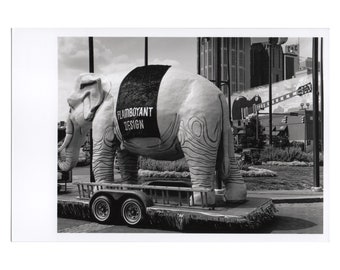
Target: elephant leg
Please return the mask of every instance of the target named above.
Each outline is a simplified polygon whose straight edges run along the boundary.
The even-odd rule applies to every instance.
[[[196,116],[181,120],[178,136],[184,155],[189,167],[191,180],[193,188],[207,188],[211,189],[214,188],[216,160],[220,136],[219,123],[212,123],[208,124],[206,118],[203,116]],[[201,194],[200,192],[194,192],[193,197],[195,204],[202,204]],[[212,191],[208,196],[208,204],[215,204],[215,197]]]
[[[247,192],[247,188],[238,166],[234,151],[234,145],[232,132],[229,126],[229,122],[225,122],[226,126],[224,132],[227,136],[224,137],[223,147],[224,149],[220,152],[224,152],[224,158],[223,163],[219,170],[217,174],[224,184],[225,188],[225,199],[229,202],[240,202],[246,200]]]
[[[115,150],[115,146],[113,138],[114,138],[113,131],[113,127],[107,127],[105,131],[102,136],[98,136],[94,137],[93,142],[93,160],[92,158],[93,171],[95,178],[95,182],[101,182],[114,183],[114,173],[113,169]]]
[[[138,165],[137,167],[138,160],[138,156],[131,153],[124,149],[119,149],[118,148],[117,153],[118,162],[122,179],[123,182],[129,184],[137,184],[138,182]]]
[[[228,202],[240,202],[245,200],[247,195],[247,190],[246,185],[242,176],[235,157],[230,157],[230,159],[229,174],[227,178],[225,178],[223,182],[225,186],[225,197]]]

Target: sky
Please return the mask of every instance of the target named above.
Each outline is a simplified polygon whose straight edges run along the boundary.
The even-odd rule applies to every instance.
[[[102,37],[94,37],[94,72],[104,74],[112,81],[113,85],[118,85],[125,75],[134,68],[144,64],[144,37]],[[88,72],[89,68],[89,64],[88,37],[58,37],[58,121],[65,121],[68,113],[68,105],[66,101],[74,87],[75,80],[79,74]],[[188,38],[182,37],[175,38],[155,37],[148,38],[148,60],[149,64],[164,64],[173,66],[193,73],[197,73],[197,40],[193,37]],[[287,43],[283,45],[300,43],[300,55],[302,58],[311,57],[312,53],[311,43],[311,38],[288,38]]]

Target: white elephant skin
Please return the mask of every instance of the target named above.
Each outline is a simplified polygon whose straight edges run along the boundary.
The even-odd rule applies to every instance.
[[[157,103],[157,121],[160,134],[160,138],[132,138],[124,141],[120,132],[116,114],[116,103],[120,87],[111,87],[111,83],[103,76],[98,74],[81,74],[76,82],[75,89],[68,100],[70,111],[66,133],[71,133],[72,137],[66,145],[62,146],[66,152],[67,160],[59,163],[59,167],[63,170],[69,170],[75,166],[79,151],[87,132],[92,126],[93,134],[93,169],[96,182],[114,182],[113,168],[114,164],[114,156],[116,151],[123,181],[127,183],[137,183],[137,158],[141,155],[160,160],[176,160],[184,156],[188,164],[193,188],[215,188],[216,176],[224,184],[226,201],[234,202],[244,201],[246,197],[246,186],[238,170],[234,155],[233,138],[229,122],[228,107],[225,96],[213,83],[199,75],[185,72],[172,67],[165,73],[160,85]],[[199,194],[194,194],[195,200],[199,201]],[[212,197],[207,200],[214,204]],[[82,84],[89,85],[82,88]]]

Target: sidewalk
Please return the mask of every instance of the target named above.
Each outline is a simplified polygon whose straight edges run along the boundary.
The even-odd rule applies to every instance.
[[[248,196],[250,197],[263,198],[271,198],[274,203],[306,203],[319,202],[323,202],[323,191],[319,192],[310,190],[260,190],[258,191],[248,191]]]

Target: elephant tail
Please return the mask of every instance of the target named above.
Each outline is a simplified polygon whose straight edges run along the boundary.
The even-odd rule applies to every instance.
[[[228,105],[225,96],[221,93],[219,97],[222,110],[222,118],[221,116],[222,124],[222,130],[221,139],[218,151],[217,162],[217,175],[218,183],[222,183],[226,186],[227,184],[232,182],[237,183],[243,183],[243,179],[240,173],[235,156],[234,151],[234,141],[229,119],[229,114]]]

